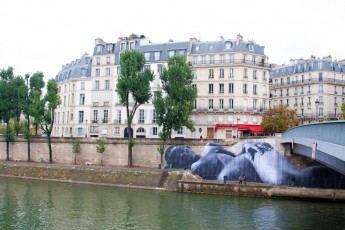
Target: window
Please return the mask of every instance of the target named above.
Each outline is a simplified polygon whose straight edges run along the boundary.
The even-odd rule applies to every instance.
[[[323,67],[323,63],[324,62],[320,61],[318,63],[318,68],[320,71]]]
[[[138,122],[139,124],[143,124],[145,121],[145,110],[143,109],[139,109],[139,118]]]
[[[250,44],[248,45],[249,51],[253,52],[254,50],[254,45],[252,44]]]
[[[220,62],[221,64],[224,63],[224,55],[220,55]]]
[[[226,42],[225,44],[225,48],[226,50],[230,50],[231,48],[231,42]]]
[[[230,63],[234,63],[234,55],[232,54],[231,53],[229,61]]]
[[[200,57],[202,58],[201,62],[202,60],[202,64],[206,64],[206,57],[204,56]]]
[[[209,99],[209,101],[208,106],[209,104],[208,109],[212,110],[213,108],[213,99]]]
[[[157,123],[157,114],[155,110],[152,110],[152,122],[153,124]]]
[[[110,74],[110,68],[106,68],[106,75],[109,76]]]
[[[100,69],[98,67],[96,70],[96,76],[100,76]]]
[[[78,104],[83,105],[85,104],[85,94],[83,93],[81,94],[80,95],[80,103]]]
[[[96,122],[98,121],[98,110],[93,110],[93,121]]]
[[[243,93],[246,94],[248,93],[248,86],[245,82],[243,85]]]
[[[102,52],[103,46],[101,45],[97,45],[97,52],[96,50],[97,54],[103,53]]]
[[[224,100],[223,99],[219,99],[219,109],[223,110],[224,108]]]
[[[214,64],[214,56],[212,56],[214,55],[210,56],[210,64]]]
[[[234,83],[229,83],[229,93],[234,93]]]
[[[323,73],[321,72],[319,72],[319,82],[323,81]]]
[[[209,84],[209,94],[213,94],[213,84]]]
[[[224,69],[219,69],[219,78],[224,78]]]
[[[246,78],[248,77],[247,73],[247,70],[246,67],[243,71],[243,77]]]
[[[234,70],[235,69],[231,68],[229,70],[229,78],[233,78],[234,76]]]
[[[312,76],[310,72],[308,75],[308,81],[311,82]]]
[[[209,69],[209,79],[213,79],[214,77],[214,70],[213,69]]]
[[[150,59],[150,54],[151,53],[147,52],[145,53],[144,54],[146,62],[147,61]]]
[[[120,127],[115,127],[114,130],[114,135],[120,135]]]
[[[84,111],[79,111],[79,123],[83,123],[84,119]]]
[[[163,69],[163,65],[162,64],[158,64],[157,67],[157,69],[159,74],[162,73]]]
[[[79,136],[83,136],[83,128],[78,128],[77,131],[77,135]]]
[[[97,57],[96,60],[96,64],[99,65],[100,65],[100,57]]]
[[[115,121],[116,124],[121,124],[121,110],[116,110],[116,114]]]
[[[324,108],[319,108],[319,116],[324,116],[323,109]]]
[[[193,77],[193,79],[197,79],[197,71],[195,70],[192,71]]]
[[[242,62],[245,63],[246,63],[246,55],[243,55],[243,57]]]
[[[198,58],[199,57],[195,56],[193,58],[193,65],[197,65],[198,63]]]
[[[170,50],[169,52],[168,50],[168,56],[169,58],[175,55],[175,51],[174,50]]]
[[[231,111],[234,107],[234,100],[233,99],[229,99],[229,108]]]
[[[81,82],[80,84],[80,88],[81,90],[85,90],[85,82]]]
[[[107,122],[109,118],[109,111],[108,110],[104,110],[103,113],[104,117],[103,115],[103,120]]]
[[[224,85],[225,84],[221,83],[219,85],[219,93],[222,94],[224,93]]]
[[[111,53],[112,51],[112,47],[114,47],[110,44],[108,44],[107,49],[108,53]]]
[[[95,83],[95,89],[98,90],[99,88],[99,80],[96,80]]]
[[[253,79],[257,79],[257,70],[253,70]]]
[[[319,93],[323,93],[323,84],[319,84]]]
[[[130,42],[129,45],[130,45],[129,49],[132,50],[135,48],[135,42]]]
[[[257,99],[254,99],[253,102],[253,110],[255,110],[256,112],[257,108]]]
[[[304,75],[301,75],[301,82],[304,83]]]
[[[160,60],[160,52],[155,52],[154,55],[154,59],[156,60]]]
[[[263,81],[267,80],[266,79],[266,71],[263,71],[262,78]]]
[[[119,65],[117,68],[117,71],[116,71],[119,76],[121,73],[121,69]]]
[[[253,94],[256,95],[257,93],[257,85],[255,83],[253,86]]]
[[[157,127],[153,127],[152,130],[152,135],[157,136],[158,134],[158,128]]]
[[[126,43],[121,43],[120,48],[121,51],[125,50],[126,46]]]
[[[287,77],[287,85],[290,85],[290,77]]]
[[[106,64],[110,64],[110,57],[108,57],[110,56],[106,57]]]
[[[143,69],[144,71],[152,69],[150,67],[152,66],[148,65],[144,65]]]
[[[105,80],[105,89],[110,89],[110,81],[109,80]]]

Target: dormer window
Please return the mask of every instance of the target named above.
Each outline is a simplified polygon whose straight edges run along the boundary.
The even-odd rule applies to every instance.
[[[209,48],[209,50],[213,50],[213,45],[210,45]]]
[[[129,49],[131,50],[134,49],[135,45],[135,42],[130,42],[130,44],[128,45],[130,45]]]
[[[199,50],[199,46],[196,46],[195,51],[198,52]]]
[[[250,44],[248,45],[249,51],[253,52],[254,50],[254,44]]]
[[[148,52],[144,53],[145,57],[145,59],[147,62],[150,58],[150,54],[151,53]]]
[[[174,50],[170,50],[168,53],[169,58],[175,55],[175,51]]]
[[[102,52],[103,45],[102,47],[102,45],[98,45],[97,48],[97,52],[96,50],[97,54],[103,53]]]
[[[107,49],[108,53],[111,53],[112,51],[112,45],[110,44],[108,44]]]
[[[125,50],[126,46],[126,44],[125,43],[121,43],[120,48],[121,51]]]
[[[230,50],[232,46],[231,42],[226,42],[225,45],[226,50]]]

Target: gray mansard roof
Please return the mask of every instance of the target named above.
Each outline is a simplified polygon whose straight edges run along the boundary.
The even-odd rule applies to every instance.
[[[63,66],[59,73],[57,74],[55,78],[56,82],[62,82],[73,79],[85,77],[91,77],[91,71],[92,59],[88,55],[84,55],[83,57]]]
[[[311,71],[332,71],[342,73],[345,69],[345,65],[342,63],[334,61],[319,59],[314,59],[312,60],[306,60],[296,64],[284,66],[272,69],[271,73],[270,74],[270,78],[277,78],[290,75],[298,74]]]
[[[194,42],[192,46],[191,53],[192,54],[205,54],[214,53],[235,52],[240,52],[257,54],[261,55],[265,55],[264,52],[264,46],[261,46],[253,42],[249,41],[250,42],[240,41],[237,44],[237,40],[220,40],[220,41],[198,42]]]

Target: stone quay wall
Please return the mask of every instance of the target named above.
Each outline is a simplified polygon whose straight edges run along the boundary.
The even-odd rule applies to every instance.
[[[89,162],[95,165],[100,165],[102,160],[104,166],[118,166],[120,167],[127,166],[128,160],[128,153],[127,140],[121,139],[109,138],[105,139],[105,152],[102,154],[96,152],[97,139],[86,138],[82,138],[80,143],[81,149],[80,153],[76,157],[76,164],[81,165]],[[172,145],[185,145],[190,146],[193,151],[197,154],[201,154],[205,145],[209,142],[216,142],[223,145],[227,149],[236,152],[241,148],[243,142],[252,141],[263,141],[269,143],[280,152],[285,155],[289,151],[289,146],[284,146],[280,144],[280,137],[274,137],[255,139],[216,140],[210,139],[174,139],[166,141],[166,148]],[[159,139],[139,139],[135,139],[135,145],[133,148],[133,165],[136,167],[141,167],[156,168],[161,162],[161,157],[156,148],[162,143]],[[69,164],[74,164],[74,155],[72,152],[72,146],[76,138],[52,138],[52,154],[54,163]],[[32,162],[49,162],[49,153],[48,149],[47,138],[36,137],[31,139],[30,157]],[[27,143],[25,139],[17,137],[15,142],[10,143],[9,148],[9,157],[12,161],[16,160],[27,161]],[[6,142],[0,139],[0,160],[6,160]],[[163,156],[163,166],[165,165]]]

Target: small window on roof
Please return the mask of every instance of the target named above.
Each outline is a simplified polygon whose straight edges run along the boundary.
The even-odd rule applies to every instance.
[[[226,42],[225,45],[226,50],[227,50],[231,49],[232,45],[231,42]]]
[[[213,50],[213,45],[210,45],[209,48],[211,50]]]
[[[254,45],[253,44],[250,44],[248,45],[249,51],[254,51]]]
[[[199,51],[199,46],[196,46],[195,50],[198,51]]]

